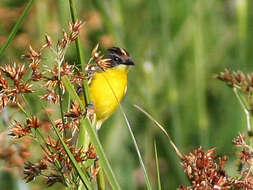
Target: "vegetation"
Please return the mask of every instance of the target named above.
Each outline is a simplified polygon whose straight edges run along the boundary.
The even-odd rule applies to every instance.
[[[1,0],[0,5],[0,87],[1,91],[0,140],[0,184],[3,189],[58,189],[61,187],[94,189],[95,185],[100,189],[184,189],[200,182],[193,177],[191,171],[198,171],[192,160],[203,161],[203,166],[214,178],[200,178],[209,183],[214,180],[216,185],[228,189],[252,189],[252,137],[251,126],[252,104],[252,46],[253,42],[252,15],[253,2],[246,0],[219,1],[209,0],[198,1],[180,0],[157,1],[151,0],[70,1]],[[105,123],[97,135],[93,127],[94,123],[92,108],[87,109],[73,89],[80,85],[86,90],[87,80],[94,68],[86,67],[86,63],[96,64],[102,59],[96,55],[101,55],[110,46],[123,47],[128,50],[136,64],[129,74],[128,91],[120,109]],[[85,143],[70,144],[76,139],[69,141],[70,134],[76,129],[85,131],[79,139],[88,139]],[[233,139],[234,146],[242,148],[239,159],[231,143]],[[140,151],[137,155],[133,137],[135,138]],[[242,170],[238,171],[237,161],[241,160]],[[230,88],[219,82],[216,78],[225,82]],[[130,124],[133,134],[127,130]],[[172,140],[176,146],[169,146]],[[163,132],[169,134],[169,138]]]

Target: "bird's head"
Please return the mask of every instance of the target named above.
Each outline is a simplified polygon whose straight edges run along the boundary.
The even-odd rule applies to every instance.
[[[131,66],[135,65],[135,64],[132,60],[130,55],[129,54],[125,49],[117,47],[112,47],[112,48],[107,49],[108,53],[105,57],[105,58],[110,59],[110,68],[117,67],[125,68],[128,69],[130,65]]]

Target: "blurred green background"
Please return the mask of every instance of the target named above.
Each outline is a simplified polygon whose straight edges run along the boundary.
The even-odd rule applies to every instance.
[[[187,153],[193,149],[202,146],[206,149],[217,147],[217,154],[227,154],[229,158],[226,168],[231,175],[235,175],[235,153],[231,141],[239,131],[246,132],[245,117],[232,91],[212,76],[226,68],[235,70],[239,69],[246,72],[251,72],[253,56],[253,1],[249,0],[130,0],[109,0],[105,1],[95,0],[77,0],[79,19],[86,22],[81,34],[84,47],[87,61],[91,50],[98,42],[103,50],[111,46],[120,46],[128,50],[136,64],[129,74],[128,92],[122,103],[140,147],[150,177],[155,188],[156,186],[156,173],[154,157],[154,139],[157,142],[162,189],[176,189],[181,184],[189,184],[180,164],[167,139],[144,115],[134,108],[133,104],[141,105],[153,115],[166,129],[176,144],[182,152]],[[58,0],[36,0],[17,35],[6,51],[4,56],[0,61],[1,65],[20,59],[21,55],[27,50],[29,44],[36,48],[42,45],[45,31],[55,39],[60,38],[62,28],[67,28],[67,22],[71,20],[68,1]],[[100,138],[117,176],[123,189],[145,189],[145,183],[135,150],[121,112],[117,111],[105,124],[99,132]],[[28,0],[0,0],[0,46],[4,43],[11,29],[24,8]],[[16,185],[25,189],[46,189],[43,180],[38,180],[27,186],[21,182],[19,177],[19,181],[12,185],[14,189],[18,189]],[[68,53],[67,60],[73,63],[77,62],[74,45]],[[0,178],[13,181],[13,177],[2,171]],[[4,168],[4,163],[0,162],[0,168]],[[57,189],[57,187],[52,187],[48,189]]]

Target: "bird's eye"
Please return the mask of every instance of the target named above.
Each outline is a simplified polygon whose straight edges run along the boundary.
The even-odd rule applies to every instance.
[[[120,61],[120,58],[119,58],[115,56],[113,59],[115,59],[113,60],[117,62]]]

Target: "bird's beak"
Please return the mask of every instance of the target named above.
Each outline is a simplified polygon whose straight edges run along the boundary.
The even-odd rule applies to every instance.
[[[126,65],[135,65],[135,63],[131,60],[127,60],[127,61],[123,63]]]

